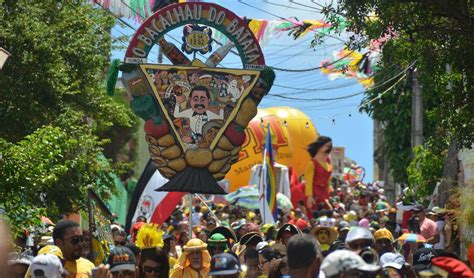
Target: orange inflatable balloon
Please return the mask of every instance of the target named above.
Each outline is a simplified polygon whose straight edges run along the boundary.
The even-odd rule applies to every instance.
[[[262,163],[267,127],[270,124],[273,148],[276,153],[275,157],[277,162],[292,168],[296,171],[298,175],[303,174],[306,164],[310,158],[306,150],[307,145],[316,140],[318,134],[316,129],[309,117],[299,110],[288,107],[272,107],[265,109],[259,109],[257,114],[251,121],[246,129],[246,139],[241,149],[239,161],[234,164],[226,176],[230,183],[230,191],[234,191],[239,188],[248,184],[250,178],[251,170],[254,165]]]

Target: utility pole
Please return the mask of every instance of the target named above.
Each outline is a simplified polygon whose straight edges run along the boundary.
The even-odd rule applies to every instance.
[[[412,135],[411,142],[412,148],[423,144],[423,107],[422,88],[419,83],[418,78],[418,72],[417,68],[412,70]]]
[[[163,62],[163,53],[161,47],[159,47],[158,58],[158,64],[162,64]]]

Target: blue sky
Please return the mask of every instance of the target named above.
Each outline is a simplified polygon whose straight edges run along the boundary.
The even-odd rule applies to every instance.
[[[366,169],[366,181],[372,181],[373,165],[373,121],[367,115],[357,112],[363,95],[359,95],[347,99],[335,101],[297,101],[278,98],[268,95],[258,107],[264,108],[275,106],[289,106],[299,109],[311,118],[320,134],[332,137],[335,146],[345,146],[347,156],[356,161]],[[335,50],[343,49],[343,41],[332,38],[328,38],[324,44],[311,49],[312,32],[296,40],[284,34],[270,41],[269,45],[263,49],[267,65],[281,68],[296,69],[303,69],[316,67],[320,65],[321,60],[331,56]],[[274,85],[302,88],[313,88],[319,90],[303,92],[296,90],[273,86],[270,93],[277,94],[289,94],[293,97],[306,98],[331,98],[345,96],[364,91],[363,87],[354,80],[350,79],[337,79],[332,81],[325,75],[318,71],[300,72],[299,73],[276,71],[276,78]],[[296,0],[292,3],[288,0],[243,0],[242,2],[233,0],[222,0],[218,1],[206,1],[218,3],[239,15],[257,19],[278,20],[268,12],[285,18],[296,17],[300,20],[309,19],[324,19],[318,11],[318,6],[308,0]],[[236,55],[230,53],[223,61],[222,66],[241,68],[240,59]],[[112,36],[119,36],[123,34],[131,35],[134,31],[127,27],[123,28],[116,26],[112,31]],[[157,62],[157,49],[153,49],[148,57],[149,62]],[[113,57],[123,59],[125,51],[114,51]],[[181,41],[181,29],[169,34]],[[132,20],[126,19],[128,23],[137,28],[140,24]],[[241,2],[260,8],[268,13],[259,10],[246,5]],[[325,88],[340,87],[330,90]],[[301,5],[307,5],[315,8],[305,7]]]

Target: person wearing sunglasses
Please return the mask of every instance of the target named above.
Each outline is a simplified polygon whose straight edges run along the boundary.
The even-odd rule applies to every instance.
[[[64,261],[64,268],[67,274],[76,277],[91,275],[92,269],[94,268],[94,264],[88,260],[80,256],[83,254],[83,246],[84,239],[82,231],[79,224],[70,220],[61,220],[55,225],[53,232],[53,239],[56,246],[61,250]]]
[[[355,227],[351,228],[346,237],[346,238],[345,242],[349,250],[354,251],[359,251],[365,248],[372,247],[373,247],[374,242],[374,238],[372,234],[368,229],[360,227]]]
[[[321,266],[321,271],[324,272],[325,276],[329,278],[343,278],[352,277],[356,278],[361,277],[365,277],[369,278],[374,277],[378,274],[381,269],[381,266],[366,263],[361,257],[354,252],[347,250],[336,250],[323,259]]]
[[[208,250],[211,256],[212,256],[229,251],[228,250],[227,245],[227,240],[223,234],[219,233],[215,233],[209,238],[207,242],[208,246]]]
[[[135,268],[136,260],[135,256],[129,248],[121,246],[116,246],[111,252],[108,258],[108,263],[110,267],[110,271],[114,278],[119,277],[136,278],[136,266]]]
[[[147,249],[142,249],[139,261],[137,268],[138,272],[138,278],[165,278],[169,276],[169,268],[170,270],[168,255],[160,248],[145,248]]]
[[[121,229],[117,229],[112,232],[112,234],[115,247],[116,246],[125,246],[126,242],[127,244],[126,239],[127,235],[125,231]]]

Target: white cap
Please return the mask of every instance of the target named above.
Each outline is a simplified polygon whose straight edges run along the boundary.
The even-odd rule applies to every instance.
[[[392,252],[390,252],[383,254],[380,258],[380,264],[381,264],[383,268],[388,267],[392,267],[398,270],[400,270],[405,264],[405,260],[403,256],[401,254]]]
[[[26,265],[30,265],[32,260],[33,260],[33,257],[25,253],[21,253],[15,252],[14,253],[10,253],[8,256],[8,264],[10,265],[21,264]]]
[[[60,278],[64,271],[63,267],[59,258],[51,254],[42,254],[35,257],[31,263],[30,268],[30,274],[32,278],[39,277],[45,277]]]
[[[352,227],[348,233],[345,241],[346,243],[361,239],[365,239],[374,241],[374,238],[372,234],[368,229],[360,227]]]
[[[368,264],[358,255],[352,251],[344,250],[336,250],[330,254],[322,261],[321,265],[321,269],[325,274],[328,277],[332,276],[352,270],[358,270],[366,272],[375,272],[379,270],[380,266],[376,265]]]
[[[256,247],[256,249],[260,254],[264,248],[269,245],[269,243],[265,241],[262,241],[258,243]]]

